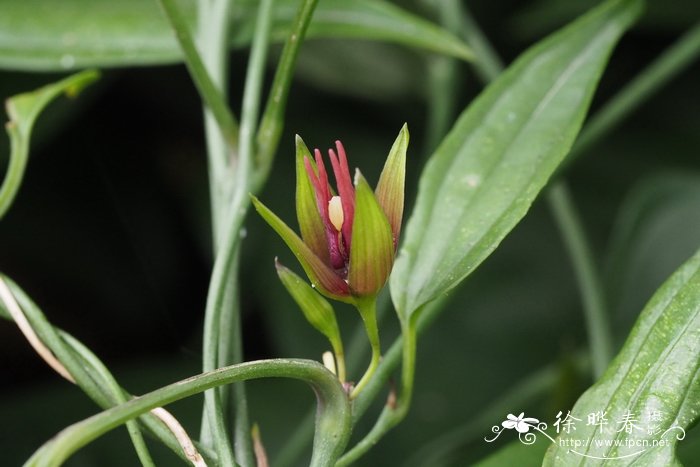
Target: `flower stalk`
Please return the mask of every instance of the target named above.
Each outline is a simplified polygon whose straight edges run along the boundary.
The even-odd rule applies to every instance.
[[[344,382],[345,376],[343,351],[332,306],[321,296],[351,304],[357,308],[364,325],[372,351],[371,361],[364,375],[351,392],[351,398],[356,397],[371,379],[381,361],[381,348],[376,316],[376,298],[388,279],[392,268],[400,231],[404,204],[405,161],[409,135],[405,124],[390,150],[378,183],[374,192],[358,169],[352,178],[345,148],[340,141],[335,141],[335,148],[328,150],[328,162],[337,186],[333,189],[329,180],[329,169],[320,151],[315,148],[313,156],[301,138],[296,137],[296,210],[301,237],[256,198],[252,197],[253,205],[266,222],[278,233],[296,257],[312,283],[311,287],[278,262],[277,268],[280,278],[311,324],[328,338],[333,348],[338,365],[338,377]]]
[[[353,399],[359,395],[362,390],[368,383],[374,375],[381,360],[381,348],[376,316],[376,296],[370,299],[358,300],[355,304],[363,321],[365,328],[368,337],[372,352],[370,363],[366,371],[358,383],[354,388],[350,394],[350,398]]]

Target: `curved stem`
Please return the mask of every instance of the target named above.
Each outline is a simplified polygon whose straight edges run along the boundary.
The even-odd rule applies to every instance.
[[[258,10],[257,18],[246,77],[243,99],[239,150],[240,164],[236,167],[237,173],[236,184],[250,187],[249,175],[252,171],[251,163],[253,159],[255,146],[255,135],[258,121],[261,95],[272,21],[272,11],[274,0],[261,0]]]
[[[566,165],[570,164],[578,155],[586,151],[610,133],[616,126],[633,112],[656,92],[694,62],[700,54],[700,21],[692,27],[679,39],[659,56],[632,80],[625,85],[623,89],[604,104],[601,109],[592,116],[582,130],[570,154],[565,161]]]
[[[233,186],[233,166],[236,159],[236,140],[228,141],[213,112],[205,101],[203,108],[206,141],[214,252],[216,251],[223,235],[223,222]],[[199,46],[199,53],[204,66],[223,101],[227,102],[229,20],[232,0],[203,0],[197,3],[198,21],[196,38]]]
[[[292,436],[288,439],[273,460],[272,465],[280,467],[289,467],[296,464],[303,454],[313,435],[313,413],[309,412],[302,421],[297,424],[297,428]],[[351,370],[359,365],[366,356],[368,352],[366,344],[366,332],[363,325],[358,323],[357,327],[354,331],[349,343],[346,362],[346,367]],[[377,318],[379,324],[388,315],[390,300],[388,290],[380,293],[377,299]]]
[[[92,366],[102,378],[108,389],[116,399],[118,403],[125,403],[127,400],[120,387],[117,382],[107,368],[90,350],[79,341],[68,334],[63,333],[62,338],[82,356],[88,364]],[[144,467],[156,467],[149,452],[138,424],[135,420],[130,420],[126,425],[131,439],[140,461]]]
[[[205,311],[203,357],[203,371],[212,371],[218,366],[219,346],[218,334],[223,313],[229,298],[228,284],[230,283],[231,273],[235,265],[240,237],[240,232],[247,209],[243,199],[243,195],[239,194],[233,198],[226,224],[226,229],[223,243],[218,250],[209,286]],[[204,396],[205,421],[209,424],[215,445],[220,456],[222,465],[234,465],[230,443],[224,421],[224,413],[220,391],[207,391]],[[240,406],[237,410],[245,410],[245,406]]]
[[[583,128],[570,157],[578,154],[607,135],[608,131],[629,115],[632,111],[691,63],[700,53],[700,24],[696,24],[681,38],[627,85],[595,114]],[[462,36],[477,53],[478,59],[473,63],[484,83],[496,78],[504,66],[466,9],[462,9]],[[365,413],[371,402],[382,389],[392,373],[401,361],[402,337],[399,337],[384,355],[372,381],[368,383],[362,393],[353,403],[354,418],[358,419]],[[426,328],[439,314],[444,306],[444,301],[429,303],[417,324],[419,333]],[[289,459],[295,459],[306,436],[305,432],[299,431],[290,444],[289,453],[280,457],[280,463],[286,465],[292,464]],[[563,164],[568,164],[569,158]]]
[[[259,6],[247,73],[243,97],[237,165],[235,169],[234,200],[240,200],[240,204],[234,204],[232,209],[244,209],[243,204],[247,205],[249,201],[246,195],[250,188],[250,182],[254,152],[254,137],[259,115],[259,105],[264,76],[264,70],[269,42],[272,17],[272,7],[275,0],[262,0]],[[229,333],[219,325],[219,354],[218,367],[242,362],[244,358],[243,352],[239,294],[238,260],[234,259],[227,274],[228,284],[224,285],[234,297],[223,302],[223,313],[219,323],[231,322]],[[255,456],[248,410],[248,404],[245,385],[239,382],[231,388],[232,402],[234,406],[234,439],[236,459],[244,466],[255,465]],[[225,408],[227,404],[228,388],[223,386],[221,392]],[[240,244],[234,247],[236,258],[240,255]]]
[[[85,70],[55,83],[47,85],[34,91],[13,96],[6,100],[5,106],[10,119],[5,125],[10,141],[9,163],[4,177],[0,182],[0,220],[4,216],[12,204],[21,185],[28,160],[31,136],[34,123],[44,108],[57,97],[63,93],[69,96],[75,96],[84,88],[99,77],[99,73],[95,70]]]
[[[573,265],[584,309],[594,378],[598,379],[603,373],[612,358],[612,336],[605,308],[605,300],[602,287],[592,254],[576,209],[571,198],[567,185],[560,181],[550,187],[546,194],[547,200],[560,232]]]
[[[407,323],[402,323],[402,385],[400,394],[395,403],[389,401],[385,406],[376,423],[367,435],[351,449],[341,457],[336,466],[343,467],[351,464],[361,457],[372,447],[390,430],[404,419],[408,412],[412,397],[414,383],[417,335],[416,322],[412,320]]]
[[[379,392],[383,390],[392,373],[407,355],[407,351],[410,347],[404,342],[406,337],[402,334],[391,346],[384,355],[377,369],[375,376],[367,385],[364,390],[353,402],[353,423],[356,423],[367,410]],[[413,320],[417,319],[416,324],[411,331],[417,335],[421,333],[430,326],[444,308],[448,300],[447,298],[441,298],[425,305],[420,312],[414,313],[411,318]]]
[[[106,432],[156,407],[160,407],[181,399],[224,384],[258,378],[279,377],[296,379],[304,381],[311,385],[318,397],[318,409],[316,421],[316,434],[311,465],[320,467],[332,465],[343,450],[350,435],[351,425],[349,401],[337,378],[319,363],[307,360],[277,359],[248,362],[223,368],[196,376],[174,383],[88,418],[65,429],[45,444],[24,464],[28,467],[36,466],[49,467],[58,466],[77,450]]]
[[[51,368],[71,383],[76,384],[75,380],[70,373],[54,356],[48,348],[43,344],[30,325],[6,282],[0,276],[0,301],[8,313],[8,317],[13,320],[32,347]],[[89,364],[94,367],[106,384],[109,390],[119,403],[127,402],[121,389],[103,364],[85,347],[78,341],[70,336],[63,336],[64,339],[68,338],[69,345],[76,349]],[[155,467],[137,423],[131,420],[127,425],[127,429],[141,464],[145,467]]]
[[[455,4],[454,13],[460,20],[461,24],[458,29],[462,32],[462,36],[475,53],[476,59],[472,63],[479,78],[485,83],[492,81],[501,74],[504,68],[503,62],[490,42],[483,33],[466,6],[454,0],[450,0]]]
[[[378,366],[381,359],[381,348],[376,316],[376,296],[369,299],[363,299],[357,300],[355,304],[363,321],[372,352],[370,364],[362,378],[352,391],[351,395],[351,399],[357,397],[372,378]]]
[[[55,328],[32,300],[10,279],[0,273],[0,279],[6,282],[22,310],[27,320],[43,344],[55,354],[61,365],[66,368],[77,385],[95,402],[104,409],[114,406],[124,400],[134,396],[120,388],[120,394],[113,393],[110,389],[110,381],[106,380],[107,375],[113,380],[113,376],[107,371],[104,364],[96,365],[99,359],[90,352],[86,352],[84,347],[78,348],[74,345],[77,341],[59,328]],[[173,434],[155,417],[149,414],[142,416],[139,420],[148,430],[152,435],[184,460],[188,460],[188,456],[182,449],[181,445]],[[204,456],[206,460],[213,463],[215,456],[208,449],[198,446],[199,452]],[[4,302],[0,300],[0,316],[6,319],[12,319],[9,313],[6,313]]]
[[[258,191],[268,176],[281,135],[284,121],[284,114],[299,50],[314,11],[319,0],[302,0],[300,5],[290,33],[284,45],[257,135],[257,146],[255,179],[253,185],[255,189],[252,191]]]
[[[231,148],[236,147],[238,139],[238,123],[228,107],[223,95],[217,88],[201,57],[193,39],[189,26],[182,13],[174,0],[158,0],[175,32],[177,39],[185,57],[185,63],[203,100],[214,116],[223,136]]]

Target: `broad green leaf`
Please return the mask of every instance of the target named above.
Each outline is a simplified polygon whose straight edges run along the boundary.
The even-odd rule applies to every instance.
[[[52,71],[92,66],[105,67],[175,63],[183,60],[171,29],[155,1],[145,0],[121,0],[117,2],[105,0],[4,0],[0,5],[0,68],[9,69]],[[470,49],[458,38],[438,26],[382,0],[323,0],[318,6],[307,34],[307,38],[356,38],[387,41],[466,59],[473,58]],[[258,0],[237,0],[232,11],[231,46],[243,47],[251,43]],[[285,39],[296,12],[299,0],[277,0],[275,8],[271,35],[273,40],[281,41]],[[193,25],[196,23],[196,0],[179,0],[180,6]]]
[[[392,299],[403,320],[423,305],[452,289],[479,265],[496,247],[525,214],[537,195],[569,150],[580,128],[595,88],[614,45],[640,12],[642,4],[640,0],[611,0],[529,49],[474,101],[462,115],[429,162],[421,178],[415,210],[406,228],[405,240],[391,279]]]
[[[86,71],[61,80],[56,83],[45,86],[35,91],[17,95],[10,98],[6,101],[6,108],[10,121],[6,123],[6,129],[10,138],[10,163],[0,190],[0,219],[4,216],[11,205],[20,187],[28,159],[30,140],[33,125],[44,108],[60,94],[64,93],[70,97],[77,95],[81,89],[97,79],[99,75],[97,71]]]
[[[545,457],[544,466],[601,465],[601,459],[616,459],[605,464],[620,466],[662,466],[681,465],[675,457],[676,443],[685,436],[685,431],[696,423],[700,414],[700,250],[673,274],[655,294],[646,306],[622,349],[600,380],[582,396],[571,411],[573,416],[582,420],[570,434],[561,434],[557,444],[552,444]],[[589,414],[597,412],[604,413],[607,424],[587,424]],[[581,448],[575,449],[558,444],[564,438],[581,441]],[[628,433],[626,420],[634,420]]]

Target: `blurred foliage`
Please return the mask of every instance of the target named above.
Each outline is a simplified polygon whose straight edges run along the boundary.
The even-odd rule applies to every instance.
[[[211,262],[205,153],[199,100],[183,66],[110,70],[74,104],[59,103],[38,120],[25,182],[0,231],[0,264],[41,306],[51,320],[85,342],[113,369],[116,377],[133,393],[143,392],[199,371],[201,323]],[[424,445],[469,420],[525,376],[582,348],[586,341],[578,296],[568,260],[546,206],[539,201],[510,236],[470,279],[451,295],[449,308],[419,342],[415,399],[408,418],[358,465],[402,465]],[[647,102],[615,132],[580,158],[566,173],[600,264],[606,264],[606,284],[616,340],[621,345],[644,303],[669,274],[696,250],[700,239],[700,173],[697,156],[700,145],[700,65],[696,64]],[[303,48],[289,104],[284,137],[263,199],[282,219],[293,219],[294,133],[301,134],[310,147],[327,147],[339,138],[371,184],[375,184],[387,149],[404,120],[411,126],[407,188],[408,213],[415,198],[415,181],[431,148],[426,136],[426,77],[436,62],[432,54],[371,42],[311,40]],[[20,465],[38,445],[60,429],[97,411],[77,389],[57,379],[32,352],[12,323],[0,322],[0,445],[6,465]],[[257,217],[249,216],[243,254],[243,300],[246,358],[289,356],[319,359],[327,344],[306,323],[276,277],[272,258],[295,264],[285,247]],[[545,34],[570,21],[579,11],[567,2],[477,1],[468,2],[471,11],[507,62]],[[615,52],[594,101],[594,110],[700,16],[695,1],[668,8],[653,0],[640,26],[627,35]],[[313,400],[300,384],[274,381],[250,384],[252,419],[259,422],[268,453],[277,453]],[[67,465],[133,466],[136,460],[123,429],[82,450]],[[512,408],[546,420],[571,406],[588,382],[585,375],[573,375],[531,406]],[[476,437],[457,444],[445,465],[470,465],[508,442],[500,440],[492,445],[483,442],[496,418]],[[8,96],[55,80],[59,76],[1,72],[0,95]],[[466,64],[457,64],[456,110],[464,108],[481,87]],[[231,53],[231,100],[237,109],[247,56],[242,50]],[[695,428],[678,447],[685,466],[700,465],[700,433]],[[174,405],[174,411],[193,433],[199,424],[200,397]],[[396,2],[420,15],[432,15],[427,1],[407,0]],[[338,317],[344,333],[359,322],[356,315],[340,308]],[[354,431],[361,434],[370,428],[371,414]],[[385,343],[397,323],[389,313]],[[154,448],[167,466],[173,455]],[[1,165],[5,168],[7,149],[0,151]],[[566,12],[547,7],[566,4]],[[580,1],[582,11],[594,2]],[[571,374],[562,362],[562,375]]]

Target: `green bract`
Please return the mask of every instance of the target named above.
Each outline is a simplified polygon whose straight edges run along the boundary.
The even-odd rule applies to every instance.
[[[342,382],[345,378],[343,358],[344,352],[340,333],[336,318],[335,313],[330,303],[312,289],[309,285],[293,272],[281,264],[276,259],[275,263],[278,275],[281,281],[287,290],[301,309],[308,322],[328,339],[332,347],[335,354],[339,369],[338,374]]]
[[[393,264],[403,211],[406,149],[408,144],[408,130],[405,124],[394,143],[386,162],[375,194],[358,169],[352,183],[344,148],[340,142],[336,141],[336,150],[329,150],[329,157],[337,184],[337,196],[328,182],[328,174],[320,152],[316,148],[314,160],[301,138],[297,137],[296,166],[297,181],[296,198],[296,210],[301,233],[301,238],[279,218],[253,196],[253,203],[258,212],[282,238],[296,256],[314,286],[327,297],[346,302],[353,302],[357,299],[376,296],[388,279]]]

